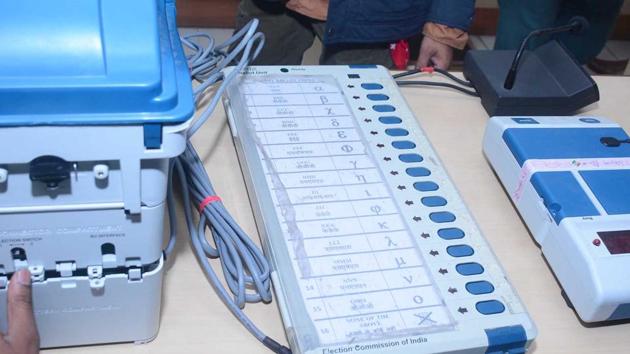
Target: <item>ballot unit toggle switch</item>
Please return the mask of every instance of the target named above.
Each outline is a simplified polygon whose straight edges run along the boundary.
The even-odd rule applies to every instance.
[[[14,266],[15,271],[28,267],[27,257],[26,252],[23,248],[19,247],[16,247],[11,249],[11,256],[13,260]]]

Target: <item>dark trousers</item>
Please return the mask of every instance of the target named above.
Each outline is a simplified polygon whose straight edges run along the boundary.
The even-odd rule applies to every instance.
[[[529,49],[533,49],[543,44],[553,38],[561,42],[575,57],[582,64],[588,63],[597,56],[604,47],[613,27],[624,0],[499,0],[500,15],[495,45],[495,49],[517,49],[524,38],[533,30],[567,24],[572,16],[584,16],[590,23],[589,28],[581,34],[560,34],[553,37],[547,36],[530,41]]]
[[[241,0],[238,11],[236,22],[237,30],[241,28],[253,18],[258,18],[260,22],[259,29],[265,36],[265,46],[253,64],[260,65],[300,65],[305,51],[311,47],[316,36],[322,41],[327,23],[306,17],[286,9],[283,3],[254,0]],[[349,44],[329,46],[325,46],[319,60],[320,64],[333,65],[360,64],[373,64],[382,65],[388,68],[392,66],[388,43],[380,44]]]

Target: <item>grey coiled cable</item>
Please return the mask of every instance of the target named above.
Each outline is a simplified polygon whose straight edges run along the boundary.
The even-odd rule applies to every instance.
[[[167,198],[170,229],[170,238],[164,252],[167,257],[171,254],[176,242],[176,230],[175,199],[173,195],[173,178],[177,175],[180,183],[186,221],[192,248],[207,278],[219,297],[247,330],[272,351],[285,354],[291,350],[268,337],[245,315],[242,309],[247,302],[270,302],[272,298],[270,272],[270,267],[263,253],[232,217],[220,201],[209,202],[199,213],[199,221],[195,225],[192,208],[197,208],[207,197],[216,195],[202,161],[189,140],[184,153],[170,162],[169,178]],[[192,78],[199,83],[194,92],[195,103],[200,104],[211,87],[220,82],[208,105],[192,123],[187,136],[190,137],[204,124],[216,107],[222,95],[233,80],[258,54],[264,44],[264,36],[256,31],[258,20],[253,20],[224,43],[215,47],[213,38],[204,34],[195,34],[182,38],[182,43],[188,48],[190,53],[187,58]],[[210,264],[210,258],[219,258],[227,288],[222,283]],[[227,75],[223,75],[223,69],[237,59],[236,67]],[[206,232],[209,228],[214,246],[207,240]],[[199,44],[199,40],[207,42],[205,46]]]

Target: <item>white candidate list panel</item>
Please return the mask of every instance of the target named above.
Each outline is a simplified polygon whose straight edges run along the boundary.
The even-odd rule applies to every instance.
[[[422,257],[379,168],[371,155],[337,84],[331,77],[248,78],[241,86],[266,179],[283,232],[306,309],[315,326],[322,344],[345,343],[359,339],[372,339],[380,337],[450,327],[452,321],[425,267]]]

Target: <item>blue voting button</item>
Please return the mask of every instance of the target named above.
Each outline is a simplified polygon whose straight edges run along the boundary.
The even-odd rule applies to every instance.
[[[477,302],[475,306],[476,306],[477,311],[485,315],[489,315],[501,313],[505,311],[505,306],[500,302],[496,300],[488,300],[490,301],[485,301]]]
[[[361,84],[361,86],[363,89],[370,90],[378,90],[383,89],[383,86],[381,84],[375,83],[365,83]]]
[[[446,228],[438,230],[438,235],[440,238],[448,240],[459,239],[464,238],[465,234],[461,229],[457,228]]]
[[[449,212],[436,212],[429,214],[429,218],[433,221],[437,223],[445,223],[455,221],[456,218],[455,215]]]
[[[403,141],[395,141],[391,143],[394,148],[403,150],[404,149],[412,149],[416,147],[416,144],[411,141],[407,141],[405,140]]]
[[[389,96],[382,94],[368,94],[367,97],[369,100],[376,101],[384,101],[389,100]]]
[[[430,191],[434,191],[438,190],[439,186],[435,183],[430,181],[425,181],[421,182],[417,182],[413,184],[414,188],[419,191],[425,192]]]
[[[428,196],[430,197],[425,197],[421,199],[422,204],[428,207],[436,207],[445,206],[447,203],[446,199],[442,197],[438,196]]]
[[[381,123],[386,124],[398,124],[402,122],[401,118],[394,116],[382,116],[378,118]]]
[[[474,295],[478,295],[491,293],[494,291],[494,287],[490,282],[486,281],[477,281],[473,282],[470,282],[465,285],[467,291],[472,294]]]
[[[377,112],[392,112],[396,110],[394,106],[388,105],[374,105],[372,108]]]
[[[475,262],[471,262],[467,263],[461,263],[456,265],[456,271],[460,274],[466,276],[476,275],[481,274],[484,272],[484,267],[479,264]]]
[[[440,197],[434,196],[436,197],[425,197],[419,200],[426,206],[431,207],[445,206],[446,204],[446,199]]]
[[[394,136],[406,136],[410,133],[406,130],[401,128],[389,128],[391,129],[386,129],[385,132],[387,135]]]
[[[455,245],[447,247],[447,253],[450,255],[454,257],[465,257],[470,256],[474,254],[474,251],[470,246],[466,245]]]
[[[421,155],[413,153],[408,153],[410,154],[403,154],[399,155],[399,159],[403,162],[408,163],[421,162],[423,161],[423,157]]]
[[[428,176],[432,173],[427,168],[421,167],[414,167],[412,168],[408,168],[407,167],[406,172],[409,176],[416,177],[423,177]]]

